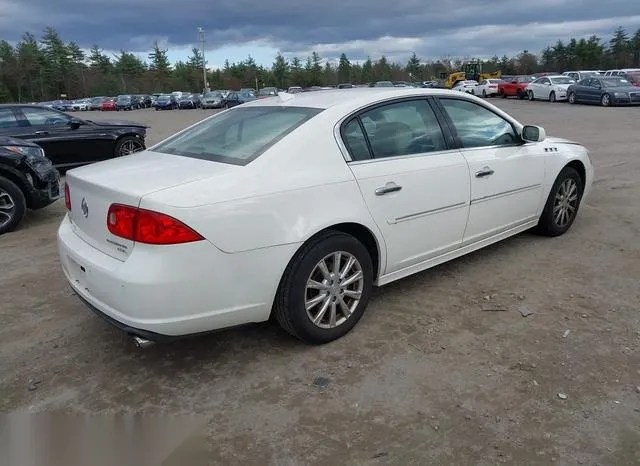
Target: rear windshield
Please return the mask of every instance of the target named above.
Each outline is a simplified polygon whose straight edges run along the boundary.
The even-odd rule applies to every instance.
[[[549,78],[552,83],[555,84],[571,84],[575,82],[572,78],[567,76],[568,77],[559,77]]]
[[[301,107],[259,106],[255,107],[235,108],[212,117],[152,148],[153,151],[237,165],[245,165],[256,158],[271,146],[295,129],[319,113],[322,109]]]

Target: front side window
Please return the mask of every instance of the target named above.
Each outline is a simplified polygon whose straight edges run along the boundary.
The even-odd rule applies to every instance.
[[[440,100],[452,122],[459,138],[464,148],[510,145],[521,142],[511,123],[510,123],[490,110],[476,103],[464,100],[441,98]]]
[[[21,109],[25,117],[28,121],[30,125],[35,126],[45,125],[48,126],[59,126],[68,124],[71,118],[63,113],[56,112],[56,111],[43,108],[31,107],[22,107]]]
[[[418,154],[446,150],[446,145],[442,131],[433,111],[425,99],[424,100],[407,101],[384,105],[362,113],[360,117],[375,158],[379,158]]]
[[[153,151],[231,164],[244,165],[257,157],[289,133],[321,112],[321,108],[262,106],[244,108],[238,107],[205,120],[193,127],[153,147]]]

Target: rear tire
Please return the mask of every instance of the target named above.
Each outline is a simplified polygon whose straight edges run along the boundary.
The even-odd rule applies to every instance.
[[[344,336],[355,326],[362,316],[368,303],[373,282],[373,267],[371,258],[365,246],[351,235],[335,231],[327,231],[312,239],[297,252],[289,264],[281,280],[274,304],[274,315],[279,324],[292,335],[308,343],[319,344],[330,342]],[[352,279],[359,275],[357,279],[345,285],[356,289],[341,288],[340,284],[330,285],[334,279],[341,282]],[[312,281],[327,288],[310,288],[308,284]],[[338,254],[340,258],[336,269],[334,261]],[[309,303],[315,299],[317,303],[307,309]],[[343,310],[342,304],[349,308],[349,312]],[[347,270],[348,264],[353,260],[351,267]],[[334,292],[341,296],[336,299]],[[313,318],[318,319],[318,323],[314,323]],[[338,276],[334,275],[338,269]]]
[[[487,98],[486,90],[483,89],[482,94],[483,98]]]
[[[14,230],[21,222],[26,212],[26,200],[24,195],[20,188],[13,182],[3,177],[0,177],[0,235]]]
[[[565,167],[560,173],[556,179],[552,187],[537,226],[537,230],[540,234],[551,237],[559,236],[567,232],[572,225],[577,215],[582,197],[583,191],[583,184],[579,174],[573,167]]]
[[[129,155],[136,152],[139,152],[145,149],[145,145],[142,140],[134,136],[126,136],[119,139],[114,149],[114,157],[119,157]]]

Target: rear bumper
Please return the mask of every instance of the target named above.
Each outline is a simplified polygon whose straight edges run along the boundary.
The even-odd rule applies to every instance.
[[[76,234],[69,219],[66,215],[58,231],[58,245],[61,264],[66,278],[74,291],[88,306],[110,322],[126,332],[152,340],[182,337],[268,320],[281,275],[296,245],[279,246],[235,254],[224,254],[207,241],[172,246],[152,246],[137,244],[125,262],[116,259],[94,248]]]

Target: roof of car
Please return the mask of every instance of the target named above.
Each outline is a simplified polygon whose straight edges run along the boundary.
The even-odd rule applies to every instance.
[[[445,93],[458,97],[459,92],[442,89],[414,88],[410,87],[367,87],[365,88],[337,89],[316,91],[302,93],[288,94],[292,97],[284,98],[277,96],[261,99],[244,104],[243,106],[280,106],[307,107],[325,109],[342,104],[351,104],[354,106],[365,105],[368,103],[395,97],[403,97],[435,95],[441,95]]]

